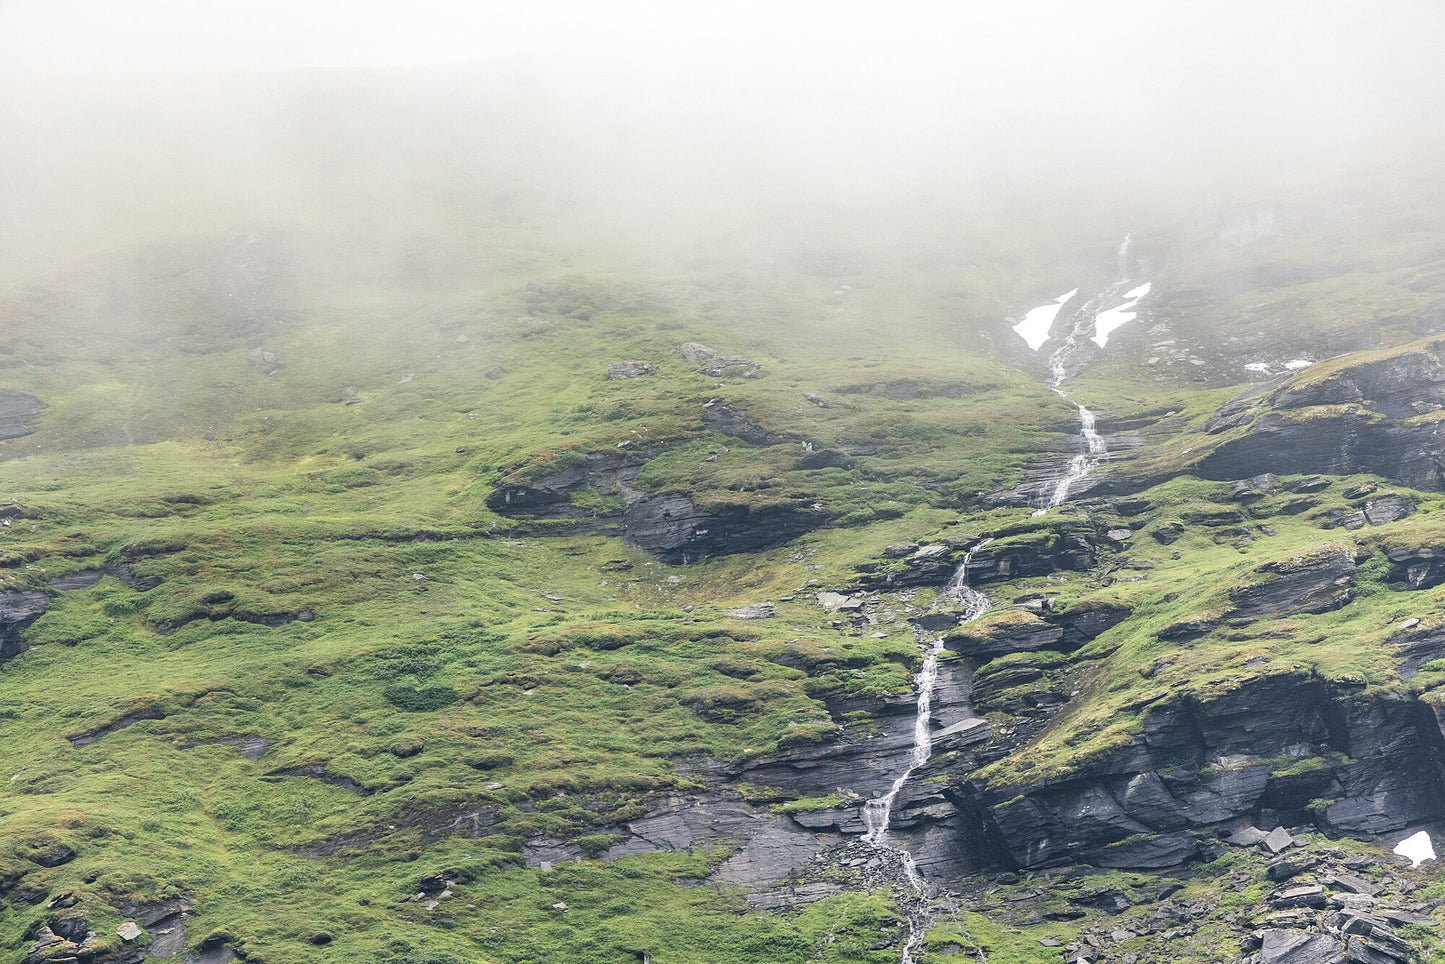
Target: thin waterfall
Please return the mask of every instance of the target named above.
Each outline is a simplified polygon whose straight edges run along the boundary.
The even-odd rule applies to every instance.
[[[1096,468],[1107,455],[1107,445],[1103,437],[1096,431],[1096,413],[1079,404],[1081,451],[1070,460],[1065,473],[1055,482],[1054,489],[1044,505],[1035,511],[1034,516],[1043,515],[1066,500],[1072,487]]]
[[[931,641],[916,681],[917,698],[912,747],[907,766],[883,796],[867,802],[864,809],[864,818],[867,829],[865,839],[874,844],[882,844],[889,826],[893,801],[914,771],[929,761],[932,748],[932,699],[937,683],[940,658],[944,650],[943,638],[936,638]],[[986,595],[970,587],[967,582],[967,570],[974,552],[992,540],[984,540],[967,553],[944,588],[944,595],[962,605],[966,613],[962,622],[973,621],[987,612],[991,602]]]
[[[926,885],[910,852],[889,843],[888,834],[894,800],[915,771],[929,761],[932,749],[932,701],[938,679],[940,658],[944,650],[943,639],[934,637],[929,644],[922,667],[916,679],[917,697],[912,746],[906,766],[885,795],[865,803],[863,815],[867,830],[862,840],[878,849],[896,854],[918,902],[918,907],[908,913],[909,935],[899,964],[915,964],[914,954],[921,946],[932,918],[924,901]],[[991,605],[990,597],[968,585],[968,568],[975,551],[993,540],[985,539],[968,552],[942,590],[942,595],[963,608],[965,614],[960,622],[970,622],[984,615]]]
[[[1133,240],[1131,234],[1126,234],[1118,249],[1118,279],[1075,312],[1072,317],[1072,325],[1062,344],[1052,352],[1049,359],[1050,385],[1062,398],[1069,397],[1061,386],[1068,376],[1068,361],[1081,344],[1090,337],[1089,331],[1099,325],[1102,314],[1111,314],[1112,328],[1134,318],[1133,309],[1151,288],[1147,283],[1123,294],[1129,282],[1129,266]],[[1107,444],[1097,431],[1095,412],[1076,403],[1080,421],[1080,451],[1070,460],[1064,474],[1054,482],[1053,489],[1034,514],[1041,515],[1066,501],[1073,487],[1096,468],[1108,456]],[[1100,328],[1092,338],[1100,347],[1104,346],[1107,333]]]

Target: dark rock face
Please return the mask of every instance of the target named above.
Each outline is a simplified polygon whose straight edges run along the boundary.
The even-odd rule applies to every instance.
[[[737,438],[754,445],[768,446],[797,440],[794,437],[770,432],[751,422],[744,411],[719,400],[712,400],[704,407],[703,422],[710,429]]]
[[[1292,930],[1281,930],[1277,929],[1264,932],[1260,955],[1261,964],[1342,964],[1346,960],[1344,948],[1340,941],[1329,935]]]
[[[627,508],[623,516],[624,535],[627,541],[669,563],[680,564],[729,553],[762,551],[785,543],[825,523],[828,519],[822,512],[800,505],[779,505],[760,507],[730,506],[704,511],[682,495],[662,495],[638,500]]]
[[[50,596],[40,592],[19,590],[0,592],[0,663],[12,659],[29,648],[24,638],[24,630],[47,611],[50,604]]]
[[[1409,590],[1428,589],[1445,582],[1445,547],[1437,546],[1400,547],[1386,547],[1385,552],[1392,566],[1386,579],[1392,582],[1404,583]]]
[[[34,424],[42,408],[40,400],[28,394],[0,394],[0,440],[19,438],[34,433]]]
[[[632,486],[641,465],[656,452],[640,449],[615,453],[601,452],[573,458],[554,472],[501,484],[486,498],[489,509],[502,514],[573,520],[581,527],[618,526],[628,542],[669,563],[679,564],[731,553],[757,551],[776,547],[828,522],[828,514],[807,504],[776,503],[762,506],[730,505],[700,508],[685,493],[647,493]],[[766,432],[749,422],[744,413],[721,402],[711,402],[704,410],[705,425],[753,444],[770,445],[793,440]],[[585,489],[620,498],[624,508],[603,515],[573,505],[572,496]],[[850,457],[838,450],[825,450],[805,455],[803,468],[843,465]]]
[[[1415,488],[1434,490],[1445,488],[1445,445],[1434,421],[1411,422],[1414,417],[1439,411],[1445,403],[1445,368],[1439,360],[1445,342],[1436,341],[1379,359],[1350,366],[1321,379],[1311,376],[1288,382],[1269,394],[1253,392],[1224,406],[1206,429],[1216,433],[1247,426],[1244,433],[1227,440],[1197,464],[1194,471],[1204,478],[1225,480],[1268,473],[1376,474]]]
[[[1063,649],[1064,630],[1024,611],[1010,611],[1001,614],[1000,618],[979,620],[961,627],[947,636],[946,643],[949,649],[966,657],[987,660],[1010,653]]]
[[[1393,418],[1406,418],[1436,410],[1445,405],[1445,369],[1437,355],[1443,343],[1435,342],[1427,347],[1401,352],[1380,360],[1363,362],[1345,368],[1324,379],[1307,381],[1304,385],[1285,384],[1271,400],[1276,407],[1284,409],[1334,405],[1364,404]]]
[[[496,512],[506,514],[525,513],[543,515],[561,515],[566,513],[572,494],[588,486],[596,486],[604,480],[610,481],[612,487],[634,475],[641,459],[630,455],[616,455],[603,453],[585,456],[557,471],[526,482],[500,486],[489,495],[486,501],[489,508]]]
[[[829,744],[794,747],[777,754],[751,761],[738,772],[742,778],[756,785],[776,788],[788,796],[805,797],[827,796],[845,788],[864,798],[880,796],[887,791],[899,772],[899,761],[905,759],[913,743],[913,725],[916,706],[912,698],[898,698],[876,706],[875,723],[879,732],[872,737]],[[853,832],[864,831],[860,800],[845,813],[829,819],[835,826]]]
[[[1155,540],[1164,545],[1171,545],[1182,536],[1185,530],[1184,524],[1176,519],[1161,523],[1149,533]]]
[[[1397,521],[1415,513],[1415,503],[1411,498],[1395,493],[1390,493],[1366,502],[1362,511],[1369,525],[1382,525]]]
[[[1344,545],[1330,544],[1301,556],[1269,563],[1256,569],[1257,580],[1230,590],[1230,600],[1235,605],[1231,615],[1251,619],[1263,616],[1326,612],[1346,605],[1356,568],[1353,551]]]
[[[947,583],[967,554],[967,545],[941,543],[919,547],[915,545],[890,547],[882,561],[860,567],[858,585],[863,590],[876,590],[920,586],[938,587]],[[974,569],[970,565],[970,577]]]
[[[697,799],[670,797],[658,802],[644,816],[616,829],[627,838],[595,857],[608,861],[648,852],[684,850],[692,846],[727,840],[739,848],[716,869],[715,879],[742,886],[754,894],[767,890],[820,852],[827,843],[823,835],[808,829],[785,815],[772,814],[737,799]],[[524,846],[524,855],[533,867],[587,856],[576,846],[542,841]]]
[[[1415,633],[1408,633],[1395,636],[1390,642],[1399,646],[1399,671],[1402,679],[1408,682],[1414,678],[1425,664],[1445,657],[1445,629],[1436,628]]]
[[[999,580],[1045,575],[1058,571],[1086,571],[1097,562],[1097,552],[1091,528],[1081,525],[1061,525],[1052,529],[1038,530],[984,545],[975,550],[970,560],[969,575],[971,585],[980,585]]]
[[[1211,701],[1182,700],[1160,706],[1144,715],[1142,735],[1102,759],[1092,762],[1070,776],[1035,785],[980,788],[962,780],[950,789],[965,814],[964,848],[980,859],[1008,867],[1032,868],[1079,862],[1119,867],[1161,867],[1186,861],[1197,851],[1192,832],[1266,810],[1337,833],[1381,833],[1445,815],[1445,739],[1432,708],[1404,696],[1350,697],[1308,677],[1283,676],[1256,680]]]

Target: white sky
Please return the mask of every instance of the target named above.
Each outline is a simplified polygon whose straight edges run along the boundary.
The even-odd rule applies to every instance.
[[[952,50],[962,71],[977,59],[980,69],[1029,72],[1053,57],[1064,57],[1064,65],[1106,74],[1116,71],[1115,57],[1161,51],[1166,58],[1189,52],[1238,53],[1246,61],[1268,60],[1273,49],[1288,59],[1302,47],[1316,48],[1321,56],[1363,45],[1366,56],[1391,48],[1403,59],[1444,39],[1445,6],[1434,0],[1388,0],[1367,4],[1352,0],[986,0],[863,2],[856,0],[591,0],[0,0],[0,72],[171,72],[207,69],[379,66],[459,62],[520,53],[567,55],[582,49],[630,51],[643,58],[706,48],[766,56],[783,50],[802,59],[834,48]],[[1358,64],[1336,59],[1336,68],[1350,74]]]
[[[202,69],[391,66],[462,62],[504,55],[615,48],[656,55],[679,47],[759,50],[857,43],[872,45],[936,40],[939,29],[976,30],[980,21],[1010,20],[1003,4],[887,4],[746,0],[727,2],[651,2],[644,0],[479,0],[103,0],[0,0],[0,63],[12,71],[169,72]]]
[[[55,129],[75,103],[118,123],[157,101],[218,113],[192,74],[498,62],[501,68],[444,75],[443,87],[498,86],[498,76],[543,86],[559,112],[598,143],[604,127],[622,157],[662,156],[661,140],[692,146],[687,166],[750,165],[759,171],[791,156],[810,180],[835,167],[850,185],[886,174],[925,186],[958,169],[990,165],[1020,179],[1109,171],[1120,182],[1187,169],[1233,171],[1410,150],[1409,138],[1445,131],[1437,100],[1445,87],[1445,0],[830,0],[0,0],[0,139],[9,117],[46,118]],[[630,149],[624,139],[636,130],[651,138]]]

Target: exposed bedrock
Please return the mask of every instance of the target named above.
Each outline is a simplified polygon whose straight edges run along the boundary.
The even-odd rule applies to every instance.
[[[1058,522],[1050,526],[1012,535],[1002,535],[994,541],[979,546],[970,557],[969,574],[970,584],[976,586],[999,580],[1041,576],[1060,571],[1087,571],[1097,562],[1097,551],[1093,527],[1084,523]]]
[[[642,498],[629,505],[623,515],[623,535],[628,542],[668,563],[681,564],[732,553],[761,551],[781,545],[825,523],[828,515],[804,502],[756,506],[735,505],[701,508],[683,495],[660,495]]]
[[[50,597],[42,592],[19,590],[0,592],[0,663],[12,659],[29,648],[24,636],[25,629],[46,612],[50,604]]]
[[[1356,568],[1353,549],[1342,544],[1329,543],[1297,556],[1274,561],[1258,567],[1249,582],[1231,589],[1229,595],[1233,607],[1228,616],[1234,618],[1255,619],[1263,616],[1326,612],[1341,607],[1349,601]]]
[[[579,458],[551,473],[500,485],[487,497],[487,506],[497,513],[528,518],[574,520],[579,526],[616,525],[629,543],[671,564],[681,564],[733,553],[762,551],[779,546],[830,521],[830,516],[810,502],[801,500],[756,504],[699,504],[681,493],[646,493],[631,485],[649,453],[636,451],[623,454],[596,453]],[[576,506],[571,498],[585,490],[620,499],[621,508],[602,515],[590,508]]]
[[[32,434],[42,406],[40,400],[28,394],[0,394],[0,440],[17,438]]]
[[[1385,553],[1391,566],[1386,580],[1395,583],[1401,583],[1410,590],[1420,590],[1432,588],[1445,582],[1445,546],[1428,546],[1386,546]]]
[[[495,512],[506,514],[524,513],[538,515],[569,515],[571,495],[587,487],[594,487],[604,491],[615,491],[634,476],[642,459],[630,453],[625,455],[592,454],[576,460],[553,472],[528,480],[499,485],[486,499],[488,507]]]
[[[1068,776],[1032,783],[983,786],[966,778],[954,782],[948,790],[964,813],[962,847],[980,859],[1008,867],[1033,868],[1080,862],[1113,867],[1146,868],[1177,865],[1196,855],[1194,833],[1246,818],[1313,824],[1332,834],[1377,834],[1445,816],[1445,743],[1437,713],[1425,703],[1403,694],[1351,695],[1313,677],[1289,675],[1254,680],[1211,700],[1181,699],[1145,712],[1139,735],[1111,752],[1082,764]]]
[[[1224,441],[1195,465],[1194,472],[1209,479],[1233,479],[1269,472],[1292,474],[1315,472],[1333,474],[1371,473],[1420,489],[1445,490],[1445,441],[1439,434],[1440,415],[1445,401],[1445,369],[1437,354],[1445,342],[1436,341],[1403,350],[1386,357],[1351,365],[1322,376],[1309,371],[1266,394],[1256,390],[1223,406],[1206,428],[1213,435],[1247,426],[1244,433]]]

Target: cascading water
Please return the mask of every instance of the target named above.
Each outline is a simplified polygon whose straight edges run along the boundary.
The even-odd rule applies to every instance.
[[[1055,482],[1054,487],[1045,504],[1035,511],[1034,516],[1044,515],[1052,508],[1062,504],[1067,498],[1072,487],[1096,468],[1107,455],[1107,443],[1097,432],[1095,413],[1080,404],[1078,408],[1081,428],[1079,433],[1083,449],[1071,459],[1064,474]]]
[[[1113,330],[1135,319],[1138,303],[1151,292],[1148,283],[1123,291],[1129,280],[1133,235],[1126,234],[1118,250],[1118,279],[1071,315],[1072,324],[1063,342],[1049,355],[1050,385],[1062,398],[1069,397],[1060,387],[1068,376],[1068,364],[1086,339],[1103,348]],[[1080,422],[1080,450],[1069,462],[1063,475],[1054,482],[1053,487],[1034,514],[1038,516],[1065,502],[1074,486],[1097,467],[1108,455],[1106,440],[1096,431],[1096,414],[1084,406],[1077,405]]]
[[[914,964],[914,954],[922,944],[931,916],[922,901],[927,888],[909,851],[889,844],[888,834],[894,800],[916,770],[928,762],[932,749],[932,701],[938,679],[940,658],[944,650],[943,639],[934,637],[929,640],[923,664],[916,681],[917,697],[912,746],[906,767],[891,785],[887,793],[865,803],[863,815],[867,831],[862,840],[875,848],[897,856],[919,904],[908,913],[909,935],[899,964]],[[960,622],[970,622],[984,615],[991,605],[990,597],[968,585],[968,568],[974,552],[992,540],[984,540],[968,552],[943,589],[943,596],[962,607],[964,614]]]

